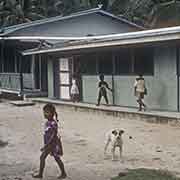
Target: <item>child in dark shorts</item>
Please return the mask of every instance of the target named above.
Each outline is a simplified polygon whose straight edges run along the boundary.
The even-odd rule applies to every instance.
[[[110,86],[108,84],[105,80],[104,82],[104,76],[102,73],[99,77],[100,81],[98,85],[99,90],[98,95],[98,100],[96,101],[98,101],[96,105],[99,106],[100,104],[101,99],[103,96],[106,102],[106,104],[109,104],[107,93],[107,89],[111,91],[112,93],[112,89],[108,87]]]
[[[56,110],[54,106],[52,104],[48,103],[43,108],[43,110],[44,116],[47,120],[45,124],[44,139],[44,147],[41,148],[42,154],[41,152],[40,160],[40,164],[39,173],[35,175],[32,176],[35,178],[41,178],[43,177],[43,173],[45,166],[45,161],[48,155],[49,155],[53,156],[59,167],[61,171],[61,176],[60,174],[59,179],[63,179],[67,177],[65,170],[64,165],[60,157],[61,156],[63,155],[62,146],[62,144],[60,139],[58,136],[58,132],[57,115]],[[54,120],[54,115],[57,118],[55,119]]]

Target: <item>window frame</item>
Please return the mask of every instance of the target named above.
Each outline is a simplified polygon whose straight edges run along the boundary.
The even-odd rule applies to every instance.
[[[133,73],[136,74],[141,74],[149,76],[154,76],[154,47],[142,47],[144,48],[139,48],[141,52],[143,52],[146,48],[146,52],[147,51],[151,50],[152,54],[151,58],[147,58],[151,60],[151,66],[152,70],[151,71],[153,72],[136,72],[135,65],[136,61],[135,56],[135,50],[134,53],[134,63],[133,61],[134,65],[134,69]],[[144,62],[148,60],[146,60],[146,59],[142,61]],[[138,48],[134,48],[137,49],[138,49]],[[149,57],[148,55],[147,57]]]
[[[90,55],[94,58],[94,60],[91,60],[95,62],[95,71],[93,73],[88,71],[89,72],[83,72],[81,69],[80,72],[82,75],[97,75],[98,74],[97,71],[97,58],[96,54],[92,54],[94,55]],[[84,63],[85,62],[86,64],[87,60],[86,57],[90,54],[85,54],[87,55],[82,55],[80,61],[81,67],[83,62]]]
[[[99,54],[97,56],[97,74],[112,75],[114,70],[112,69],[114,69],[113,65],[114,67],[113,62],[113,52],[109,52],[105,53],[101,54],[103,55]],[[109,72],[100,72],[100,61],[104,61],[102,60],[107,61],[109,61],[111,64],[111,68]],[[104,58],[108,57],[110,59],[105,59],[105,60],[102,58],[106,57]],[[103,59],[100,59],[101,58]]]
[[[146,76],[154,76],[154,50],[155,52],[154,47],[139,47],[141,48],[131,48],[130,51],[131,55],[130,64],[131,62],[130,67],[131,65],[130,69],[131,69],[129,73],[128,72],[122,73],[118,71],[120,70],[117,70],[117,64],[118,58],[117,60],[116,56],[120,55],[120,52],[117,52],[113,55],[115,56],[114,59],[115,59],[114,61],[115,65],[114,63],[115,69],[114,73],[115,75],[126,76],[133,76],[141,73],[136,72],[135,69],[135,55],[136,49],[140,49],[140,51],[144,51],[142,50],[145,48],[149,49],[148,48],[152,50],[152,54],[151,61],[152,69],[151,71],[153,72],[143,72],[142,74]]]

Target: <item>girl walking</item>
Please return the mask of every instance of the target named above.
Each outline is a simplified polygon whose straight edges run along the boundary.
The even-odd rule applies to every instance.
[[[47,157],[50,153],[51,156],[53,156],[59,167],[61,172],[61,174],[59,177],[59,179],[63,179],[67,177],[65,170],[64,165],[60,157],[61,156],[63,155],[62,146],[61,141],[57,134],[58,132],[57,115],[55,107],[51,104],[49,103],[44,106],[43,109],[44,116],[47,120],[45,124],[44,139],[44,145],[41,149],[42,152],[40,158],[40,164],[39,173],[35,175],[32,176],[35,178],[41,178],[43,177],[43,173],[45,166],[45,161]],[[55,117],[57,119],[54,119],[54,115]]]

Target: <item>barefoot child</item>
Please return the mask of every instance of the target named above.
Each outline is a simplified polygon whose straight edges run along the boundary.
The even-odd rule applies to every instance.
[[[54,120],[54,116],[57,118],[57,115],[55,107],[51,104],[46,104],[43,108],[43,110],[44,116],[47,120],[45,124],[44,139],[44,147],[41,148],[42,153],[40,157],[40,167],[39,172],[37,175],[33,175],[34,178],[41,178],[43,177],[43,173],[45,166],[45,161],[47,157],[49,154],[53,156],[59,167],[61,171],[61,175],[58,177],[61,179],[66,178],[67,175],[66,174],[65,170],[64,165],[60,157],[63,153],[62,152],[62,145],[60,140],[58,136],[57,137],[58,129],[57,119],[55,119]]]
[[[71,97],[73,102],[78,102],[79,100],[79,91],[78,87],[76,83],[76,79],[73,79],[72,81],[71,92],[70,90],[71,94]]]
[[[107,89],[111,91],[112,93],[112,89],[108,87],[110,86],[108,84],[105,80],[104,82],[104,76],[102,73],[99,77],[100,80],[98,84],[98,89],[99,89],[98,93],[98,97],[97,104],[95,105],[99,106],[100,104],[101,99],[103,96],[106,102],[107,105],[109,103],[107,93]]]
[[[144,99],[144,95],[148,94],[147,93],[146,84],[145,86],[145,81],[142,75],[139,75],[136,79],[134,85],[134,93],[137,98],[137,102],[139,106],[139,111],[143,111],[142,110],[143,107],[145,112],[146,109],[146,106],[143,100]]]

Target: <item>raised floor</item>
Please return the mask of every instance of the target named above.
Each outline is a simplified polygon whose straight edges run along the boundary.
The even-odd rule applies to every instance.
[[[77,111],[84,111],[98,113],[104,113],[108,115],[115,116],[117,116],[121,118],[127,118],[132,119],[141,120],[153,123],[164,123],[174,125],[180,125],[180,112],[159,111],[153,110],[148,110],[144,112],[144,111],[139,112],[137,108],[124,107],[108,105],[109,106],[105,105],[96,106],[95,104],[81,103],[75,103],[68,101],[64,101],[46,98],[32,98],[32,101],[40,103],[52,103],[62,107],[63,108],[68,108]]]

